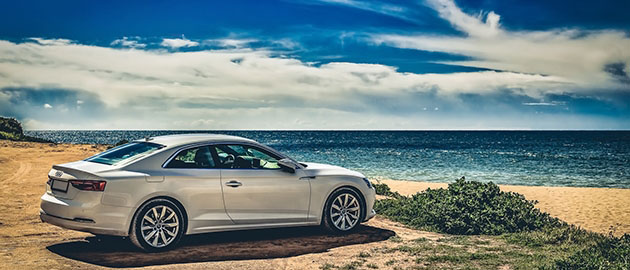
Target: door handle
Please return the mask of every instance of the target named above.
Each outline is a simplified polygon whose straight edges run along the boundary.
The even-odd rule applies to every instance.
[[[226,186],[234,187],[235,188],[243,185],[242,184],[242,183],[238,181],[234,180],[229,180],[231,181],[225,182]]]

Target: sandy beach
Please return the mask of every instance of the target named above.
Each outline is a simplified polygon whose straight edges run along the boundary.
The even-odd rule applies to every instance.
[[[381,269],[391,269],[414,260],[401,259],[391,262],[391,256],[405,257],[400,253],[384,253],[378,251],[400,245],[400,241],[411,241],[420,237],[428,239],[438,239],[450,236],[409,229],[401,225],[378,216],[357,232],[343,237],[332,237],[314,229],[290,229],[210,234],[191,237],[179,249],[159,254],[145,254],[135,251],[125,242],[115,242],[111,245],[93,244],[95,240],[90,234],[66,230],[40,222],[38,214],[39,208],[39,198],[45,189],[46,175],[52,165],[82,159],[104,150],[105,146],[57,144],[0,141],[0,238],[0,269],[90,269],[106,267],[145,267],[161,269],[225,269],[244,268],[267,269],[317,269],[329,263],[339,265],[358,260],[377,266]],[[508,186],[501,186],[502,190],[523,193],[529,200],[538,200],[540,209],[566,221],[594,231],[607,233],[612,225],[616,228],[616,234],[630,233],[630,189]],[[445,184],[385,180],[393,189],[403,194],[411,194],[429,188],[447,187]],[[365,250],[373,254],[364,258],[358,255]],[[389,240],[395,234],[399,240],[395,241]],[[493,244],[496,238],[489,238],[488,243]]]

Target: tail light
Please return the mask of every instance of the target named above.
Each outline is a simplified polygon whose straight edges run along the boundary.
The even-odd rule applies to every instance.
[[[89,191],[100,191],[100,192],[104,191],[106,185],[106,181],[90,180],[69,180],[70,184],[74,187],[80,190]]]

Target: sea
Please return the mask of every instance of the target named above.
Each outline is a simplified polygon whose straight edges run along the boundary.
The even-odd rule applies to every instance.
[[[131,140],[160,135],[190,133],[213,133],[235,135],[253,139],[287,154],[297,160],[302,161],[332,164],[359,171],[372,180],[389,179],[434,182],[452,182],[463,176],[468,180],[518,185],[630,188],[630,131],[239,131],[228,130],[222,131],[120,130],[48,130],[44,131],[26,131],[25,134],[61,143],[113,144],[122,140]]]

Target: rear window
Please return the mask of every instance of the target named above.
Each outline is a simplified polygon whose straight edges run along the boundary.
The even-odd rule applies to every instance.
[[[111,149],[91,157],[88,158],[84,161],[106,164],[110,165],[114,165],[123,161],[131,161],[147,155],[155,151],[164,147],[164,146],[159,144],[147,142],[132,142]]]

